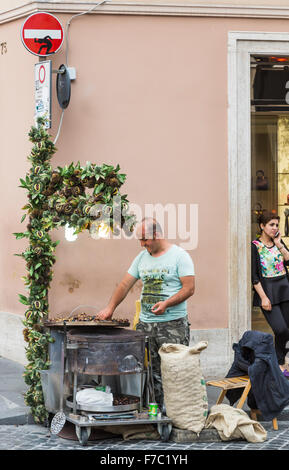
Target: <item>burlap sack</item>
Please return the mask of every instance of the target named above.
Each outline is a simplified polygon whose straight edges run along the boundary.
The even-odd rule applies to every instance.
[[[216,428],[220,437],[223,441],[238,439],[243,439],[253,443],[264,442],[267,438],[267,432],[261,424],[256,421],[250,419],[250,418],[244,410],[240,409],[234,408],[226,404],[219,404],[211,407],[210,413],[207,419],[205,427],[208,428]]]
[[[180,344],[163,344],[159,351],[161,359],[161,369],[163,390],[167,416],[172,420],[174,426],[178,428],[190,430],[199,434],[204,427],[208,412],[208,403],[206,385],[200,366],[200,352],[207,347],[208,342],[202,341],[191,347]]]
[[[133,425],[132,424],[125,426],[126,425],[120,426],[107,426],[102,428],[106,431],[115,434],[121,434],[124,440],[140,440],[138,439],[145,440],[145,439],[152,440],[160,440],[160,436],[156,428],[151,424]]]

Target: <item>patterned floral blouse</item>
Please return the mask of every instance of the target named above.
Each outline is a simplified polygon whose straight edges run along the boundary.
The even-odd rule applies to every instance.
[[[258,240],[254,240],[253,242],[257,248],[260,257],[262,276],[266,278],[271,278],[287,274],[284,265],[284,260],[282,255],[278,248],[275,245],[270,248],[266,247],[262,242]]]

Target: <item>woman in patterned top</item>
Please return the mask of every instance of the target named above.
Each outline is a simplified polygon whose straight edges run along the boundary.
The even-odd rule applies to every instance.
[[[279,365],[282,371],[286,372],[285,365],[285,356],[289,348],[286,348],[286,343],[289,342],[289,286],[287,266],[289,263],[289,252],[281,237],[279,230],[279,223],[280,217],[275,214],[262,215],[259,220],[259,224],[261,231],[260,237],[252,242],[252,281],[254,288],[254,292],[253,305],[260,307],[275,336],[275,348]]]

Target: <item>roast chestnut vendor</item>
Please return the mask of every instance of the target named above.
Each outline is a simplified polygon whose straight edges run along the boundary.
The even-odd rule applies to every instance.
[[[195,293],[195,275],[194,264],[189,254],[182,248],[169,242],[164,238],[162,229],[159,223],[153,218],[144,218],[136,229],[136,235],[144,249],[135,258],[121,281],[116,288],[106,307],[99,312],[97,316],[101,319],[111,319],[116,308],[124,299],[139,278],[143,283],[141,295],[141,308],[140,317],[136,329],[143,332],[150,337],[152,365],[156,401],[161,406],[163,402],[163,394],[161,380],[160,358],[158,354],[159,349],[163,343],[176,343],[189,345],[190,333],[187,312],[187,299]]]

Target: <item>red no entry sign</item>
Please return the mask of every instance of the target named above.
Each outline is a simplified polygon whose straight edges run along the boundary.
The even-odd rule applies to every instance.
[[[21,32],[21,38],[24,45],[28,51],[37,56],[47,56],[56,53],[60,48],[62,44],[64,36],[62,26],[58,19],[55,16],[45,12],[35,13],[29,16],[22,25]]]
[[[46,77],[46,73],[45,68],[43,65],[41,65],[39,71],[39,79],[40,83],[44,83]]]

